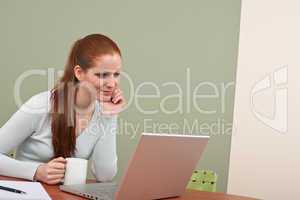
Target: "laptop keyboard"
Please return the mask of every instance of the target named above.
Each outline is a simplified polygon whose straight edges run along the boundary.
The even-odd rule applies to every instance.
[[[83,196],[91,199],[100,200],[113,200],[116,189],[116,186],[114,185],[104,185],[96,189],[98,190],[96,192],[95,189],[91,188],[89,192],[89,188],[83,195]]]

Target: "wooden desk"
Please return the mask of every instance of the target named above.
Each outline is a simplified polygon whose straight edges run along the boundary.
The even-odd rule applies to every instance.
[[[230,195],[222,193],[218,193],[204,192],[193,190],[187,190],[184,195],[178,198],[168,198],[171,200],[222,200],[254,200],[254,198],[244,197],[232,195]],[[45,189],[53,200],[85,200],[85,198],[83,198],[67,193],[60,191],[57,185],[53,186],[51,185],[43,184],[43,185]],[[7,180],[22,181],[22,179],[12,178],[10,177],[0,176],[0,180]]]

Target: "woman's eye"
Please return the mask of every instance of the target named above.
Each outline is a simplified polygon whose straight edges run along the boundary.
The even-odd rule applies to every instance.
[[[109,73],[98,73],[94,75],[98,76],[97,77],[101,78],[105,78],[109,76]]]
[[[102,77],[105,78],[109,76],[109,73],[103,73]]]
[[[115,72],[114,77],[119,77],[120,75],[120,73],[116,73]]]
[[[100,78],[106,78],[110,76],[111,74],[112,73],[108,73],[104,72],[106,73],[96,73],[95,75]],[[118,72],[116,73],[115,73],[112,75],[116,78],[120,76],[120,73]]]

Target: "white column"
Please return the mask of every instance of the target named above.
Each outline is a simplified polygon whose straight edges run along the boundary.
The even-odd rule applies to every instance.
[[[229,193],[245,195],[269,200],[300,199],[300,78],[300,1],[294,0],[243,0],[242,5],[240,40],[236,88],[234,116],[234,124],[231,148],[228,188]]]

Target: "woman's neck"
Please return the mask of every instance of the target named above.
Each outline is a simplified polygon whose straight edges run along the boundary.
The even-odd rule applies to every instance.
[[[77,110],[77,111],[81,111],[77,114],[82,114],[84,115],[89,114],[93,112],[95,107],[95,99],[91,93],[85,89],[79,87],[77,93],[76,98],[76,102],[75,102]]]

